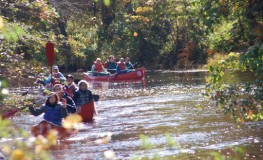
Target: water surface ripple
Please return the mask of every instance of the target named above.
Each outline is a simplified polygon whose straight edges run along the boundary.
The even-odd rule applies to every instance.
[[[250,122],[243,126],[238,126],[230,119],[221,113],[217,113],[210,103],[206,102],[201,92],[204,92],[206,72],[157,72],[155,73],[148,73],[145,82],[127,83],[121,83],[91,84],[93,93],[100,94],[101,98],[97,104],[97,108],[99,113],[94,122],[85,124],[78,134],[66,140],[60,142],[59,148],[52,152],[54,159],[80,159],[104,159],[103,152],[109,150],[113,150],[118,159],[130,159],[136,157],[146,157],[150,159],[156,154],[162,159],[213,159],[211,153],[220,151],[224,155],[230,157],[235,155],[234,147],[242,147],[246,149],[246,154],[241,155],[242,159],[263,159],[263,141],[262,134],[263,128],[262,122]],[[27,115],[14,118],[14,120],[21,124],[24,128],[28,128],[38,121],[31,116]],[[142,134],[148,136],[153,148],[147,150],[143,149],[139,137]],[[112,133],[112,140],[107,144],[94,144],[95,140],[106,136]],[[165,133],[170,133],[172,138],[176,141],[177,145],[171,148],[167,143]],[[203,109],[196,106],[204,106]]]

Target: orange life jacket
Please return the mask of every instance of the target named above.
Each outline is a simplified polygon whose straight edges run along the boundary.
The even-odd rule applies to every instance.
[[[120,62],[118,65],[120,69],[121,70],[125,70],[126,68],[126,66],[124,62]]]
[[[101,62],[100,64],[95,63],[95,71],[100,72],[104,71],[103,70],[103,66]]]
[[[72,84],[69,88],[66,84],[63,88],[63,90],[71,97],[75,96],[74,95],[74,93],[76,86],[75,84]]]

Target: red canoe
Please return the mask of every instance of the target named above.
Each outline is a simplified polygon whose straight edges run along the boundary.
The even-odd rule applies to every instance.
[[[116,76],[105,75],[99,76],[94,76],[89,73],[84,73],[83,78],[84,80],[89,81],[137,81],[143,79],[145,75],[145,68],[136,68],[138,69],[134,69],[136,70],[128,73],[123,74],[119,74]]]
[[[90,102],[86,104],[82,105],[78,111],[78,114],[82,117],[83,121],[84,122],[88,122],[93,120],[93,116],[97,113],[96,112],[94,101],[93,101],[91,102]]]
[[[58,131],[58,137],[56,138],[61,139],[66,138],[71,136],[72,135],[77,133],[77,130],[68,130],[62,127],[52,123],[45,120],[42,121],[38,124],[32,127],[31,128],[31,133],[35,136],[41,135],[46,136],[47,136],[49,131],[52,129]]]

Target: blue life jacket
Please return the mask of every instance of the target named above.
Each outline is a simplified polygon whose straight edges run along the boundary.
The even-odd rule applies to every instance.
[[[79,97],[75,103],[76,103],[76,106],[82,106],[84,104],[88,103],[90,101],[89,96],[90,92],[87,90],[84,94],[82,91],[78,90],[77,91],[78,95],[79,93]]]
[[[54,107],[50,107],[46,105],[45,106],[44,105],[45,109],[44,119],[60,126],[61,126],[62,118],[61,107],[62,106],[58,104]]]

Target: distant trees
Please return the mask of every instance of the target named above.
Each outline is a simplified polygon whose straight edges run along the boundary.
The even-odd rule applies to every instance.
[[[47,40],[52,40],[56,45],[56,64],[60,65],[62,70],[75,70],[78,68],[90,69],[94,59],[98,57],[105,59],[112,54],[118,58],[128,56],[140,66],[144,65],[148,67],[155,68],[171,69],[178,68],[190,68],[205,64],[209,55],[216,53],[221,53],[225,54],[231,51],[236,51],[243,50],[253,45],[262,41],[262,10],[259,9],[263,2],[256,0],[237,1],[233,0],[152,0],[127,0],[123,1],[107,0],[99,0],[95,1],[89,0],[78,0],[72,1],[68,0],[60,1],[52,0],[48,1],[44,0],[25,0],[21,1],[1,1],[0,14],[9,25],[15,25],[21,28],[20,32],[24,32],[23,36],[17,39],[16,43],[8,43],[8,38],[13,37],[10,35],[2,38],[2,44],[16,54],[23,54],[24,60],[34,60],[38,62],[46,64],[46,59],[44,55],[44,46]],[[6,49],[2,46],[1,51],[6,53]]]

